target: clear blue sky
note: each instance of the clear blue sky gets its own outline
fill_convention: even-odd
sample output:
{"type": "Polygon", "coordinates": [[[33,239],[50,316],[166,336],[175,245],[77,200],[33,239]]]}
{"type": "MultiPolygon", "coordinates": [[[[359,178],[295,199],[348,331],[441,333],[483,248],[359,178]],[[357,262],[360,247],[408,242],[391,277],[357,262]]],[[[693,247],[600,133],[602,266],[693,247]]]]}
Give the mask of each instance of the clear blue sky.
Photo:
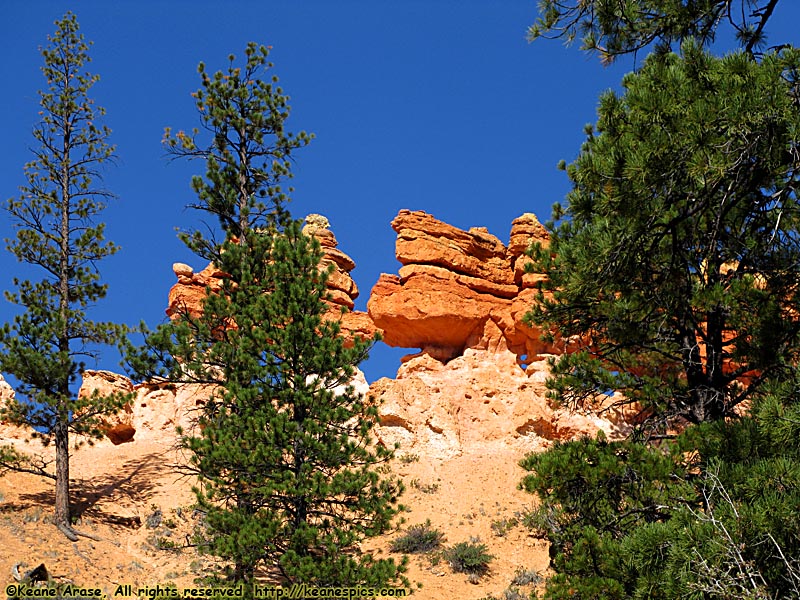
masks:
{"type": "MultiPolygon", "coordinates": [[[[536,0],[216,0],[61,1],[57,0],[3,0],[0,10],[0,38],[2,42],[0,113],[0,201],[16,195],[34,142],[31,133],[39,111],[37,91],[44,86],[39,48],[66,10],[75,12],[86,39],[94,41],[90,70],[102,77],[90,95],[107,110],[106,122],[117,147],[118,163],[105,171],[104,185],[118,196],[105,213],[108,237],[123,248],[100,266],[110,292],[92,314],[94,318],[155,325],[163,320],[168,290],[175,281],[170,265],[178,260],[199,269],[206,266],[179,243],[174,229],[196,226],[198,216],[184,207],[194,199],[188,183],[192,174],[203,174],[203,163],[168,162],[160,143],[165,126],[189,130],[198,123],[190,93],[200,87],[196,67],[203,60],[211,71],[223,68],[230,52],[241,56],[248,40],[272,46],[271,61],[293,108],[288,128],[316,133],[314,142],[297,154],[292,211],[297,218],[314,211],[328,216],[342,249],[357,262],[353,276],[362,292],[356,307],[365,311],[369,292],[381,272],[397,273],[391,220],[401,208],[424,210],[457,227],[485,226],[506,243],[513,218],[533,211],[544,221],[569,188],[565,174],[555,168],[559,160],[573,161],[583,140],[583,125],[594,121],[598,96],[635,66],[633,59],[624,59],[612,68],[602,68],[597,60],[557,41],[526,42],[526,28],[537,18],[536,0]]],[[[800,2],[782,1],[769,27],[771,43],[796,42],[800,2]]],[[[363,368],[369,381],[394,374],[404,351],[378,346],[363,368]]],[[[21,267],[8,252],[0,252],[0,288],[8,289],[21,267]]],[[[15,308],[0,299],[0,323],[10,320],[15,308]]],[[[110,354],[91,367],[121,370],[110,354]]],[[[13,235],[7,216],[0,216],[0,239],[13,235]]]]}

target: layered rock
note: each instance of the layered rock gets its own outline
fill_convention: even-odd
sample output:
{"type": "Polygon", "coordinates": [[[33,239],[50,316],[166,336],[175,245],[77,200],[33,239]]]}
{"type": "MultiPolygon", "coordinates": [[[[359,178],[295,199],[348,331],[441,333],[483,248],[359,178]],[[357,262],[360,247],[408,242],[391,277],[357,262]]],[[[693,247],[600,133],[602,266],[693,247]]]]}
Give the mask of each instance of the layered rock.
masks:
{"type": "Polygon", "coordinates": [[[539,450],[555,440],[565,440],[602,431],[611,439],[628,433],[627,415],[612,406],[618,398],[599,397],[594,411],[580,413],[552,408],[546,398],[547,358],[560,350],[541,341],[541,331],[524,323],[524,315],[530,310],[546,276],[528,272],[526,251],[536,243],[546,248],[549,242],[547,231],[533,214],[525,214],[513,221],[508,247],[482,227],[463,231],[422,212],[402,210],[391,224],[397,234],[396,255],[402,266],[397,275],[381,275],[370,296],[368,312],[383,333],[383,341],[392,346],[421,349],[419,353],[404,357],[396,379],[382,379],[371,385],[371,393],[379,408],[381,441],[388,444],[400,443],[405,451],[420,451],[430,458],[446,458],[478,446],[497,443],[514,445],[522,451],[539,450]]]}
{"type": "MultiPolygon", "coordinates": [[[[354,311],[354,300],[359,296],[359,291],[350,273],[355,267],[354,261],[346,254],[338,249],[338,244],[334,234],[330,229],[328,220],[322,215],[312,214],[306,217],[303,233],[318,240],[323,250],[323,257],[320,264],[321,269],[332,268],[327,281],[330,309],[326,315],[326,319],[339,321],[343,335],[350,341],[355,338],[369,339],[373,337],[377,331],[372,321],[365,312],[354,311]]],[[[190,266],[182,263],[174,263],[173,269],[178,281],[170,290],[168,300],[167,315],[171,318],[187,313],[195,317],[201,315],[203,300],[209,292],[215,293],[220,290],[226,274],[211,264],[197,274],[190,266]]]]}
{"type": "Polygon", "coordinates": [[[340,323],[342,332],[348,341],[355,338],[370,339],[376,334],[377,330],[371,318],[363,311],[354,311],[354,301],[359,295],[359,289],[349,273],[355,268],[355,262],[346,254],[338,249],[338,243],[326,217],[316,214],[311,214],[306,217],[303,233],[318,240],[324,253],[320,268],[325,269],[331,268],[327,283],[328,292],[332,305],[325,318],[335,320],[340,323]]]}
{"type": "Polygon", "coordinates": [[[523,320],[543,279],[543,275],[525,273],[525,264],[530,260],[524,253],[533,243],[548,244],[547,232],[532,213],[524,214],[513,222],[509,247],[482,227],[464,231],[438,220],[425,212],[402,210],[391,224],[397,233],[396,254],[402,265],[398,275],[382,275],[372,291],[367,311],[377,327],[384,331],[384,341],[391,346],[416,348],[445,360],[461,355],[466,348],[487,343],[481,340],[488,321],[496,325],[510,350],[517,355],[520,364],[526,364],[539,355],[557,351],[541,341],[541,332],[525,324],[523,320]]]}

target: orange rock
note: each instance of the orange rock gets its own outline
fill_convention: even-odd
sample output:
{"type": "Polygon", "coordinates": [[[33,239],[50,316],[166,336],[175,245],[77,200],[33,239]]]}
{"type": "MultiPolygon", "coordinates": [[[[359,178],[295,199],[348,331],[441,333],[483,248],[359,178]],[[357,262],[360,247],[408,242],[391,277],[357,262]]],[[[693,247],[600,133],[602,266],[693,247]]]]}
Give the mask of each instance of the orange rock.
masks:
{"type": "Polygon", "coordinates": [[[367,340],[371,340],[379,331],[367,313],[360,311],[347,311],[343,313],[337,309],[333,309],[325,315],[325,319],[339,321],[341,328],[341,332],[345,339],[345,347],[352,347],[354,339],[367,340]]]}
{"type": "Polygon", "coordinates": [[[188,314],[195,318],[202,314],[202,303],[208,291],[216,292],[221,289],[225,274],[211,264],[199,273],[193,273],[191,267],[178,262],[172,267],[179,281],[170,289],[168,299],[167,316],[173,318],[180,314],[188,314]]]}
{"type": "Polygon", "coordinates": [[[458,353],[464,349],[467,340],[476,328],[482,328],[493,309],[509,303],[508,300],[477,292],[449,277],[446,270],[438,272],[418,272],[403,281],[397,276],[383,274],[373,288],[368,305],[368,312],[376,326],[384,331],[383,339],[388,345],[407,348],[446,347],[458,353]]]}
{"type": "MultiPolygon", "coordinates": [[[[350,275],[355,266],[354,261],[346,254],[337,248],[336,238],[329,228],[329,222],[323,215],[311,214],[307,218],[302,232],[319,240],[323,250],[323,257],[320,263],[321,270],[334,265],[326,283],[329,295],[329,302],[332,306],[326,318],[338,320],[342,322],[342,332],[347,336],[352,335],[368,339],[373,337],[377,330],[370,320],[366,313],[349,312],[342,316],[340,307],[353,311],[355,298],[359,295],[358,287],[350,275]]],[[[190,266],[176,262],[172,267],[179,281],[169,291],[167,314],[172,319],[181,314],[188,314],[195,318],[202,314],[202,303],[208,292],[218,292],[226,275],[211,264],[199,273],[194,273],[190,266]]]]}
{"type": "Polygon", "coordinates": [[[427,274],[436,279],[444,280],[463,285],[476,292],[488,294],[502,298],[514,298],[519,290],[517,286],[512,284],[500,284],[479,278],[454,272],[439,266],[419,264],[409,264],[400,268],[399,275],[403,282],[417,275],[427,274]]]}
{"type": "Polygon", "coordinates": [[[378,327],[384,330],[384,341],[391,346],[419,348],[445,361],[459,355],[466,347],[485,348],[494,342],[482,339],[488,323],[493,323],[503,336],[506,347],[516,353],[521,364],[542,353],[553,353],[555,348],[540,341],[541,331],[524,324],[523,317],[531,308],[538,286],[543,280],[542,274],[524,273],[525,250],[534,242],[549,243],[547,231],[533,214],[528,213],[514,220],[511,232],[511,246],[507,248],[484,228],[474,228],[464,231],[442,222],[423,212],[402,210],[391,224],[398,233],[396,250],[398,259],[403,265],[399,271],[399,277],[382,275],[372,291],[368,305],[368,312],[378,327]]]}
{"type": "Polygon", "coordinates": [[[509,255],[514,258],[521,256],[530,248],[532,244],[539,243],[544,247],[549,246],[549,233],[533,213],[526,213],[512,221],[512,225],[508,250],[509,255]]]}
{"type": "Polygon", "coordinates": [[[327,281],[327,285],[329,288],[338,290],[343,292],[352,300],[358,297],[359,293],[357,286],[349,274],[335,268],[330,274],[327,281]]]}
{"type": "Polygon", "coordinates": [[[344,272],[348,273],[355,268],[355,263],[349,256],[337,248],[325,248],[324,260],[328,260],[333,262],[344,272]]]}
{"type": "Polygon", "coordinates": [[[428,264],[444,267],[455,272],[502,284],[513,284],[513,277],[506,254],[506,248],[499,240],[484,229],[474,228],[466,232],[436,219],[430,215],[421,211],[401,210],[398,215],[392,222],[393,229],[398,233],[396,248],[397,259],[403,264],[428,264]]]}

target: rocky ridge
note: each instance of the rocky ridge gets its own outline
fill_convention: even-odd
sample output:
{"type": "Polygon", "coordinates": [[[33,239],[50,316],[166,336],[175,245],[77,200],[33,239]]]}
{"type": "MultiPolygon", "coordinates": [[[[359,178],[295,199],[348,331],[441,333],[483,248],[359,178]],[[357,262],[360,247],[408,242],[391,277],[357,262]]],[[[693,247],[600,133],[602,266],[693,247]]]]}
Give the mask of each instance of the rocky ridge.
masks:
{"type": "MultiPolygon", "coordinates": [[[[541,341],[541,331],[523,322],[544,275],[525,272],[526,250],[533,244],[548,245],[547,231],[530,212],[513,220],[508,247],[482,227],[464,231],[420,211],[402,210],[391,224],[397,235],[396,254],[401,266],[397,275],[383,274],[371,291],[367,313],[353,310],[358,289],[350,274],[356,263],[341,250],[325,216],[309,214],[303,232],[318,239],[324,254],[321,268],[333,267],[328,282],[330,309],[326,318],[340,320],[344,336],[370,338],[379,330],[386,345],[420,350],[403,358],[395,379],[382,378],[369,386],[359,370],[355,386],[379,404],[380,425],[376,432],[383,444],[399,443],[403,452],[420,452],[431,458],[455,457],[466,450],[499,443],[526,451],[544,448],[551,442],[603,431],[612,438],[627,432],[626,415],[608,408],[613,398],[601,398],[596,412],[580,414],[552,408],[545,397],[549,358],[560,350],[541,341]]],[[[107,419],[106,434],[112,444],[174,436],[175,427],[191,428],[193,411],[213,393],[209,385],[181,385],[153,382],[134,386],[126,377],[106,371],[85,371],[81,393],[132,392],[134,400],[118,415],[107,419]]],[[[220,290],[224,274],[211,265],[196,274],[190,266],[178,262],[172,266],[177,279],[168,296],[167,315],[200,314],[204,295],[220,290]]],[[[6,383],[0,390],[4,398],[10,391],[6,383]]],[[[20,433],[2,430],[2,437],[20,433]]]]}

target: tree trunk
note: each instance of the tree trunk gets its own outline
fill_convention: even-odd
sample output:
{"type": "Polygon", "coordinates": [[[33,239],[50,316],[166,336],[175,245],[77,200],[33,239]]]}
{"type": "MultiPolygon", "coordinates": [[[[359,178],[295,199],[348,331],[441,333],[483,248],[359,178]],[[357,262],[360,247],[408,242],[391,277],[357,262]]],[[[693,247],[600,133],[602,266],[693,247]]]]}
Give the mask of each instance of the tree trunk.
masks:
{"type": "MultiPolygon", "coordinates": [[[[255,565],[249,556],[246,562],[240,553],[236,557],[234,563],[234,576],[236,581],[247,586],[252,585],[255,581],[255,565]]],[[[237,509],[249,516],[254,514],[254,509],[251,501],[246,491],[239,488],[237,499],[237,509]]]]}
{"type": "Polygon", "coordinates": [[[60,417],[54,429],[54,437],[56,458],[55,501],[55,524],[61,529],[65,528],[71,529],[69,469],[69,432],[67,422],[60,417]]]}
{"type": "MultiPolygon", "coordinates": [[[[71,253],[70,244],[71,189],[70,153],[72,148],[70,121],[66,120],[63,132],[61,164],[61,185],[60,254],[58,284],[60,330],[58,334],[58,345],[61,356],[70,356],[69,316],[70,264],[71,253]]],[[[56,461],[55,508],[55,523],[69,538],[71,531],[71,520],[69,500],[70,489],[69,480],[69,431],[70,417],[68,405],[70,394],[70,383],[68,370],[58,387],[60,396],[57,401],[57,415],[54,430],[56,461]]],[[[70,85],[68,72],[64,74],[66,87],[70,85]]]]}

